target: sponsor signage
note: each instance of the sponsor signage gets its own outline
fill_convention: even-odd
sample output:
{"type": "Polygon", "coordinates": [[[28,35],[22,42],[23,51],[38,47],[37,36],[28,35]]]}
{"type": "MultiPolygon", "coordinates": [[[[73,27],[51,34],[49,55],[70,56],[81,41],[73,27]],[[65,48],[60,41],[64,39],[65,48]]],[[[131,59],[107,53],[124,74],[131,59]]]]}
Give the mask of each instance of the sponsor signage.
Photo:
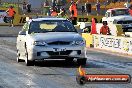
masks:
{"type": "Polygon", "coordinates": [[[132,54],[132,38],[128,37],[130,38],[126,37],[120,37],[105,35],[94,35],[94,41],[93,39],[94,45],[94,47],[97,48],[109,50],[116,52],[124,53],[131,54],[132,54]]]}
{"type": "Polygon", "coordinates": [[[131,82],[131,76],[128,74],[87,74],[85,69],[80,66],[78,69],[78,75],[76,76],[76,80],[78,84],[83,85],[87,83],[89,84],[90,83],[101,83],[105,84],[106,83],[113,84],[118,83],[119,84],[126,83],[126,84],[131,82]]]}

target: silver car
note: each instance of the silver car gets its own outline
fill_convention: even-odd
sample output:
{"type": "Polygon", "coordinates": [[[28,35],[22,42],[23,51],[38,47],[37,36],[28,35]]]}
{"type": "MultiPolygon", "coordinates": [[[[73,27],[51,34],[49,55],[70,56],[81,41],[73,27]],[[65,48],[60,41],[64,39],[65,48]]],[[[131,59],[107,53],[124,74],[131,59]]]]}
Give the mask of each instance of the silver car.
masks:
{"type": "Polygon", "coordinates": [[[31,19],[25,23],[22,29],[23,30],[19,32],[17,39],[17,62],[23,61],[24,59],[27,66],[32,64],[33,65],[35,61],[39,60],[54,59],[64,59],[67,61],[73,61],[73,59],[77,59],[77,63],[81,65],[85,65],[87,60],[86,52],[85,41],[77,31],[69,20],[62,18],[39,18],[35,19],[31,19]]]}

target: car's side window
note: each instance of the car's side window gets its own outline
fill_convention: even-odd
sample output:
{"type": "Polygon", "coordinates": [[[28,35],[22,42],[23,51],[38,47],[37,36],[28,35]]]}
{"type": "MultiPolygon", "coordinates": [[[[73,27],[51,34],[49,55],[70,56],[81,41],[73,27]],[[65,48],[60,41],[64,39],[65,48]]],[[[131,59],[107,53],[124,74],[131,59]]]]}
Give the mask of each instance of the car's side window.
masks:
{"type": "Polygon", "coordinates": [[[27,31],[29,28],[29,24],[30,23],[26,22],[23,27],[22,30],[23,31],[27,31]]]}

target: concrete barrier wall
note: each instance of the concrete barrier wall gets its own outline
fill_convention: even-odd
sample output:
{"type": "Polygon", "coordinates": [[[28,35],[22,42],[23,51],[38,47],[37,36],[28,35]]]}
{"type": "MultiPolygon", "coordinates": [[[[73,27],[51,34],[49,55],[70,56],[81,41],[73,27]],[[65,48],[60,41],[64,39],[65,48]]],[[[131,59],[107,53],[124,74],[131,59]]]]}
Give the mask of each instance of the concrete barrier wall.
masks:
{"type": "Polygon", "coordinates": [[[89,33],[82,33],[82,37],[85,39],[86,43],[86,47],[93,47],[93,35],[92,35],[89,33]]]}
{"type": "Polygon", "coordinates": [[[109,51],[121,53],[132,55],[132,38],[122,37],[118,37],[107,35],[93,35],[93,39],[94,37],[93,42],[94,48],[108,50],[109,51]]]}

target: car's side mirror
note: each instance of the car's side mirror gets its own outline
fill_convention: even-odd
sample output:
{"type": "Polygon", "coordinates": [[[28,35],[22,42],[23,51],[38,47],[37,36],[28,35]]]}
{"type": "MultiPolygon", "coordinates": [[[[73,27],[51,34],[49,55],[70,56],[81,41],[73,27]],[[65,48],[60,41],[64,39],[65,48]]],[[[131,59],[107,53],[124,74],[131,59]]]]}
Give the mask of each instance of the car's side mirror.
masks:
{"type": "Polygon", "coordinates": [[[19,35],[26,35],[26,31],[21,31],[20,30],[19,35]]]}

